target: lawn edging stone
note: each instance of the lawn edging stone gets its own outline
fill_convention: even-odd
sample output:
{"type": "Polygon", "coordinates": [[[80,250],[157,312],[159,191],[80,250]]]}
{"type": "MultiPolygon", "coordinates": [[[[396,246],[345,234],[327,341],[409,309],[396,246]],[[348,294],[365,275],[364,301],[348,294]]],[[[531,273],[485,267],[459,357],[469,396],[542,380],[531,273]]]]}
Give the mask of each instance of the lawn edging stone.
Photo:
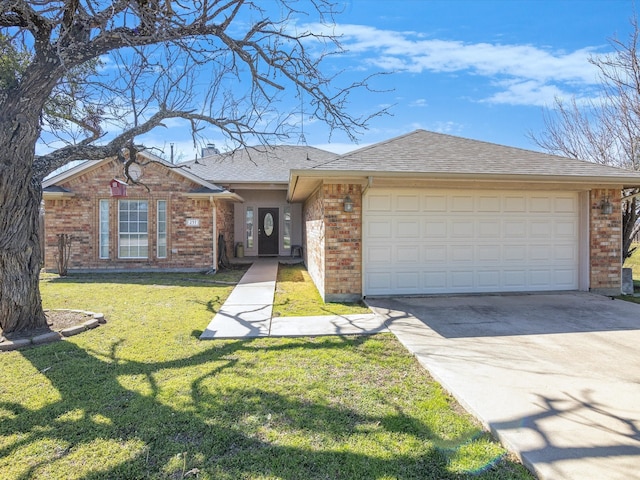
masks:
{"type": "Polygon", "coordinates": [[[11,339],[0,336],[0,352],[12,351],[27,347],[41,345],[61,340],[67,337],[73,336],[107,323],[103,313],[97,313],[81,310],[59,309],[54,311],[64,311],[76,313],[93,317],[89,320],[87,320],[80,324],[62,329],[59,331],[52,331],[39,334],[32,337],[11,339]]]}

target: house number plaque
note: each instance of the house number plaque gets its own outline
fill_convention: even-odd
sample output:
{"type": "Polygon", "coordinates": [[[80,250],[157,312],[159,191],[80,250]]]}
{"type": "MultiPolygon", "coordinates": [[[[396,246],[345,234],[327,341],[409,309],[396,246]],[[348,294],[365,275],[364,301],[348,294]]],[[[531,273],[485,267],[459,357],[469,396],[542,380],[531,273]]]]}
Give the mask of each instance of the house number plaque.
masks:
{"type": "Polygon", "coordinates": [[[187,218],[185,222],[186,226],[191,227],[199,227],[200,225],[200,219],[196,218],[187,218]]]}

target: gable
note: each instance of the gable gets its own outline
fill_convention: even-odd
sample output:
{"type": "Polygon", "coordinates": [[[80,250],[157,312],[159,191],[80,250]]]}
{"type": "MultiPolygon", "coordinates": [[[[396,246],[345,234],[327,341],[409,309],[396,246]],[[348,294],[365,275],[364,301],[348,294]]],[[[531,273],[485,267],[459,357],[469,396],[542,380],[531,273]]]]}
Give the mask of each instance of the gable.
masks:
{"type": "Polygon", "coordinates": [[[343,171],[389,173],[419,173],[439,175],[447,175],[453,178],[457,176],[523,176],[591,178],[601,177],[608,178],[626,178],[636,186],[640,181],[640,173],[600,164],[528,150],[422,130],[417,130],[408,134],[385,141],[348,153],[314,168],[323,171],[343,171]]]}
{"type": "MultiPolygon", "coordinates": [[[[206,197],[213,196],[235,201],[242,201],[241,197],[227,191],[221,187],[204,180],[178,166],[174,166],[156,158],[143,157],[139,169],[140,176],[138,180],[140,184],[128,184],[128,192],[137,195],[146,195],[150,192],[154,193],[163,191],[182,194],[195,197],[206,197]]],[[[43,198],[54,198],[64,196],[72,196],[79,192],[85,195],[110,195],[109,183],[113,180],[124,181],[125,177],[122,163],[115,158],[110,158],[97,161],[89,161],[51,178],[43,182],[43,198]]]]}

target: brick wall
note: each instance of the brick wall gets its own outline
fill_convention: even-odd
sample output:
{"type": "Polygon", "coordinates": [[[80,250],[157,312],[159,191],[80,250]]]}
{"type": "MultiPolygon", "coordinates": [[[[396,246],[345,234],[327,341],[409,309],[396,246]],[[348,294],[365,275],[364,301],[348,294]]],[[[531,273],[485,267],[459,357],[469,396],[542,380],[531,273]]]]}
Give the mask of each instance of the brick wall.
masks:
{"type": "Polygon", "coordinates": [[[305,247],[305,263],[310,274],[325,301],[356,301],[362,297],[362,250],[361,246],[362,222],[361,185],[325,184],[308,198],[303,207],[304,229],[303,234],[305,247]],[[348,194],[354,202],[353,212],[344,212],[344,199],[348,194]]]}
{"type": "MultiPolygon", "coordinates": [[[[57,234],[66,233],[74,236],[69,263],[69,269],[115,269],[119,270],[152,268],[167,269],[209,269],[213,263],[213,207],[208,199],[189,199],[183,194],[199,186],[168,168],[158,164],[150,164],[143,167],[143,174],[140,180],[148,187],[128,185],[128,200],[148,200],[148,259],[118,259],[118,198],[110,197],[109,182],[114,178],[123,178],[122,165],[115,160],[108,162],[59,184],[74,193],[75,197],[63,200],[45,200],[45,269],[55,270],[55,255],[57,251],[57,234]],[[102,198],[109,201],[109,259],[99,259],[99,202],[102,198]],[[157,258],[157,200],[165,200],[167,204],[167,258],[157,258]],[[186,226],[186,218],[198,220],[199,226],[186,226]]],[[[233,241],[233,222],[228,219],[233,210],[224,202],[220,202],[218,226],[225,228],[225,238],[230,246],[233,241]]]]}
{"type": "Polygon", "coordinates": [[[324,192],[322,187],[307,199],[303,206],[303,239],[305,263],[308,271],[319,291],[321,296],[324,298],[325,265],[324,261],[325,257],[325,236],[324,213],[324,192]]]}
{"type": "Polygon", "coordinates": [[[590,192],[590,288],[594,292],[612,295],[621,293],[621,234],[622,230],[621,219],[620,189],[595,189],[590,192]],[[613,213],[606,215],[602,212],[601,202],[607,198],[613,206],[613,213]]]}
{"type": "Polygon", "coordinates": [[[361,186],[348,184],[323,184],[324,198],[325,240],[325,301],[358,301],[362,296],[362,217],[361,186]],[[352,212],[344,212],[344,199],[348,194],[354,203],[352,212]]]}

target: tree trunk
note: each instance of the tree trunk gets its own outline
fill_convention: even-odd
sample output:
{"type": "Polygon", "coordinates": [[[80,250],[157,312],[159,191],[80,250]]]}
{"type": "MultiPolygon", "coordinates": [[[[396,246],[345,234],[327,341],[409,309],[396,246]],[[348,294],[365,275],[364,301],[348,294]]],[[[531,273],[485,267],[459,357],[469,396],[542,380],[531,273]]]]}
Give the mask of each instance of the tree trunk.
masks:
{"type": "MultiPolygon", "coordinates": [[[[622,237],[623,241],[622,256],[623,265],[626,258],[630,257],[633,252],[632,244],[635,238],[636,233],[638,230],[638,212],[637,197],[632,197],[622,202],[622,220],[623,226],[622,237]]],[[[624,192],[629,195],[640,193],[636,190],[624,192]]]]}
{"type": "MultiPolygon", "coordinates": [[[[46,319],[42,306],[39,290],[39,276],[42,254],[38,234],[38,228],[41,193],[38,187],[30,185],[26,201],[13,212],[15,217],[15,224],[21,229],[24,239],[17,244],[0,247],[0,325],[4,336],[10,337],[12,333],[16,333],[21,331],[47,327],[46,319]]],[[[5,235],[3,231],[0,235],[0,243],[4,245],[5,235]]],[[[13,192],[17,195],[25,196],[23,192],[13,192]]],[[[8,186],[2,185],[3,190],[8,186]]]]}
{"type": "Polygon", "coordinates": [[[5,337],[21,331],[48,327],[42,305],[38,284],[42,254],[39,239],[39,218],[42,195],[41,188],[41,179],[36,177],[33,172],[35,146],[39,132],[39,119],[37,105],[30,105],[26,101],[14,110],[8,108],[0,114],[0,327],[5,337]]]}

